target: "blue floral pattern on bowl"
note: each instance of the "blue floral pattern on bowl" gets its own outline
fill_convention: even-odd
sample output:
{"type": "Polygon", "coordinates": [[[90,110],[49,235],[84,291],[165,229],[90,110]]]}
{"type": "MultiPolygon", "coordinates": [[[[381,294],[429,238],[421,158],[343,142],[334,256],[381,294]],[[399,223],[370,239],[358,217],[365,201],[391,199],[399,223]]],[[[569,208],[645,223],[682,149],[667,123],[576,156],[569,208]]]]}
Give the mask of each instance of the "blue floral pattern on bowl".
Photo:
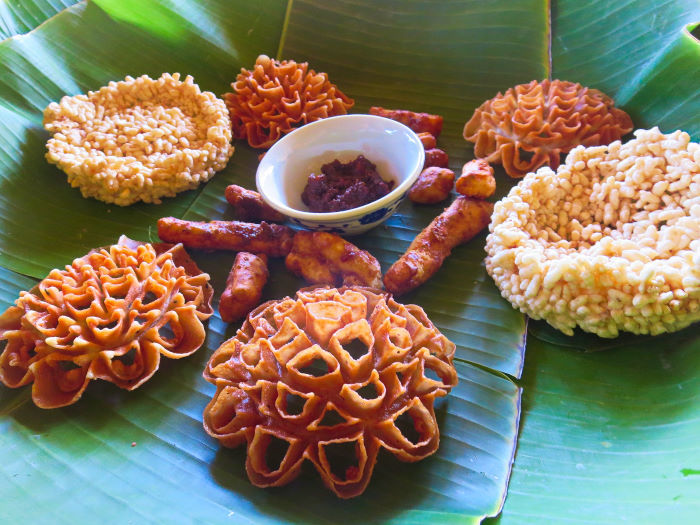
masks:
{"type": "Polygon", "coordinates": [[[404,194],[395,202],[390,205],[368,213],[355,219],[346,219],[335,222],[331,221],[326,223],[307,221],[299,218],[289,217],[289,221],[304,228],[315,231],[324,231],[334,233],[341,235],[355,235],[365,232],[383,222],[394,213],[407,194],[404,194]]]}
{"type": "Polygon", "coordinates": [[[384,207],[365,215],[358,220],[362,224],[368,224],[376,222],[382,219],[391,209],[384,207]]]}

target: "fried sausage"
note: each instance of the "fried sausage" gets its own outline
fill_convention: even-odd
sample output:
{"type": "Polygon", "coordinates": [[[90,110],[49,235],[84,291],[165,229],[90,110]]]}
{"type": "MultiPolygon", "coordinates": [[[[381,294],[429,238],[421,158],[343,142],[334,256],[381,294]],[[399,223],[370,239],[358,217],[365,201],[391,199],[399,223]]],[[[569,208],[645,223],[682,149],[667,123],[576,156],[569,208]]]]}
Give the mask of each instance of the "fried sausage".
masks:
{"type": "Polygon", "coordinates": [[[434,204],[447,199],[454,184],[455,174],[450,169],[435,167],[429,167],[422,171],[417,180],[409,191],[409,197],[411,201],[421,204],[434,204]]]}
{"type": "Polygon", "coordinates": [[[310,282],[316,284],[327,284],[335,286],[342,284],[350,286],[355,285],[368,286],[378,288],[382,287],[380,263],[369,252],[362,250],[335,234],[323,232],[300,231],[295,234],[291,250],[285,261],[286,267],[292,272],[310,282]]]}
{"type": "Polygon", "coordinates": [[[436,138],[431,133],[425,132],[416,134],[420,140],[425,150],[436,148],[436,138]]]}
{"type": "Polygon", "coordinates": [[[493,203],[460,196],[425,228],[414,240],[407,251],[390,268],[384,276],[384,283],[387,290],[397,295],[403,294],[419,286],[429,279],[440,267],[454,247],[471,239],[488,225],[493,208],[493,203]]]}
{"type": "Polygon", "coordinates": [[[260,303],[262,296],[262,291],[269,277],[269,272],[267,266],[267,257],[263,254],[257,255],[246,252],[239,252],[236,256],[235,260],[226,282],[226,287],[220,298],[219,307],[220,316],[223,321],[229,323],[242,319],[260,303]]]}
{"type": "Polygon", "coordinates": [[[456,191],[464,196],[482,199],[486,199],[493,195],[496,189],[496,182],[493,169],[485,159],[475,159],[464,164],[462,170],[462,174],[457,181],[456,186],[456,191]]]}
{"type": "Polygon", "coordinates": [[[379,107],[370,107],[369,114],[385,117],[399,122],[405,125],[417,133],[427,132],[431,134],[435,137],[439,136],[443,125],[443,117],[438,115],[434,115],[426,113],[418,113],[406,110],[392,110],[379,107]]]}
{"type": "Polygon", "coordinates": [[[438,167],[447,168],[449,160],[447,153],[440,149],[436,148],[432,148],[425,151],[425,159],[423,169],[434,166],[438,167]]]}
{"type": "Polygon", "coordinates": [[[285,216],[265,203],[260,194],[237,185],[228,185],[225,191],[225,197],[228,202],[235,210],[237,218],[243,221],[258,221],[262,220],[272,222],[284,222],[285,216]]]}
{"type": "Polygon", "coordinates": [[[188,248],[206,250],[221,250],[244,251],[255,253],[262,253],[272,257],[282,257],[289,253],[292,243],[293,231],[285,226],[263,222],[259,224],[234,221],[221,221],[199,222],[181,220],[173,217],[165,217],[158,220],[158,235],[162,241],[174,243],[181,243],[188,248]]]}

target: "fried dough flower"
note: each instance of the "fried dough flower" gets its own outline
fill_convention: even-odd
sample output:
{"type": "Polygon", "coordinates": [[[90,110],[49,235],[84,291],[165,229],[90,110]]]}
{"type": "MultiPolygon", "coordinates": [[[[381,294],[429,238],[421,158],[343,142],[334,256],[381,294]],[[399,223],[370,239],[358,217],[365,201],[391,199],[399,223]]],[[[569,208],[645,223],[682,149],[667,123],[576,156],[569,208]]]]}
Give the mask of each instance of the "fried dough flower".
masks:
{"type": "Polygon", "coordinates": [[[475,143],[474,152],[476,157],[502,163],[507,174],[515,178],[520,178],[545,164],[555,169],[559,166],[561,153],[567,153],[578,145],[591,146],[604,145],[619,139],[634,128],[628,113],[614,107],[614,101],[599,90],[588,88],[572,82],[556,80],[545,80],[518,85],[483,103],[465,125],[463,134],[465,139],[475,143]]]}
{"type": "Polygon", "coordinates": [[[369,483],[380,447],[386,448],[402,461],[416,462],[435,452],[439,444],[439,431],[433,408],[435,398],[445,396],[458,381],[452,362],[455,346],[439,332],[419,306],[399,304],[389,295],[370,288],[345,287],[298,290],[296,297],[265,303],[252,312],[235,337],[226,342],[214,353],[205,370],[204,377],[218,388],[204,412],[204,426],[207,432],[229,448],[248,443],[246,469],[252,484],[262,487],[284,485],[296,477],[305,458],[313,463],[327,486],[339,497],[348,498],[361,494],[369,483]],[[279,444],[286,450],[281,460],[273,461],[271,457],[279,444]],[[438,379],[429,378],[430,369],[438,379]]]}
{"type": "Polygon", "coordinates": [[[243,69],[232,84],[233,92],[224,94],[224,99],[229,110],[235,139],[247,139],[250,146],[257,148],[268,148],[283,135],[304,124],[328,117],[346,114],[348,110],[355,102],[342,93],[335,85],[330,82],[326,73],[317,73],[312,69],[308,69],[308,62],[298,63],[291,60],[279,61],[272,59],[265,55],[260,55],[251,71],[243,69]]]}
{"type": "Polygon", "coordinates": [[[0,358],[0,381],[12,388],[32,383],[32,399],[40,408],[56,408],[74,403],[79,399],[91,379],[107,380],[124,389],[133,390],[150,378],[158,368],[161,355],[172,358],[186,357],[196,351],[204,341],[205,331],[202,322],[213,314],[210,304],[212,293],[208,274],[201,272],[181,245],[145,244],[121,237],[118,244],[90,252],[62,270],[55,269],[32,290],[21,292],[14,305],[0,315],[0,343],[6,344],[0,358]]]}
{"type": "Polygon", "coordinates": [[[140,201],[159,204],[162,197],[171,197],[182,191],[193,189],[225,167],[233,152],[229,117],[224,102],[210,92],[202,92],[190,75],[182,82],[178,73],[171,75],[166,73],[156,80],[144,75],[135,79],[127,75],[124,81],[112,82],[96,91],[64,98],[58,103],[52,103],[44,110],[44,127],[54,135],[47,143],[46,159],[66,172],[70,186],[79,188],[83,196],[123,206],[140,201]]]}

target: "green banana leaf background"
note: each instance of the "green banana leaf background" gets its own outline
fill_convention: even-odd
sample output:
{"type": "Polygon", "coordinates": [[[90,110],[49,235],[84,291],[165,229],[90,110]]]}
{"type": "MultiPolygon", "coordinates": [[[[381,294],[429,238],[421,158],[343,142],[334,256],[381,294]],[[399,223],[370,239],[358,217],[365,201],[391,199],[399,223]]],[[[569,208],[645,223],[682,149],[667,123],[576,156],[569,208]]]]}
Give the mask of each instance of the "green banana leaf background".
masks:
{"type": "MultiPolygon", "coordinates": [[[[154,378],[133,393],[94,381],[76,405],[46,412],[33,406],[29,390],[0,388],[0,522],[104,523],[480,523],[694,523],[700,513],[700,329],[696,325],[670,336],[602,339],[581,332],[570,338],[537,321],[528,321],[503,300],[482,266],[484,234],[456,249],[433,280],[401,300],[421,305],[443,333],[457,344],[456,365],[461,382],[437,407],[442,439],[437,454],[416,464],[404,464],[383,453],[365,495],[341,502],[326,490],[311,467],[287,487],[261,490],[250,485],[244,471],[245,449],[223,449],[201,429],[202,410],[215,390],[200,375],[208,356],[238,328],[212,317],[205,346],[188,359],[164,362],[154,378]]],[[[357,102],[351,112],[365,112],[372,104],[442,114],[446,124],[437,144],[448,153],[454,171],[474,155],[460,132],[478,104],[513,85],[547,77],[579,82],[603,90],[631,115],[637,127],[659,126],[664,132],[682,128],[700,141],[700,44],[697,39],[700,5],[697,0],[655,1],[494,0],[482,1],[259,0],[253,3],[236,0],[0,0],[0,131],[0,309],[4,309],[49,272],[96,247],[113,244],[121,233],[142,241],[156,241],[156,219],[170,214],[195,221],[233,217],[222,192],[232,182],[253,189],[258,153],[239,140],[229,166],[205,186],[158,204],[121,208],[82,198],[43,157],[48,134],[42,129],[42,112],[48,103],[133,75],[191,74],[202,89],[224,94],[242,66],[250,68],[259,54],[310,62],[357,102]]],[[[352,241],[376,255],[385,271],[442,207],[406,204],[382,226],[352,241]]],[[[193,253],[219,292],[233,261],[233,253],[193,253]]],[[[303,283],[288,274],[280,260],[273,261],[265,299],[293,294],[303,283]]],[[[497,168],[498,196],[505,195],[514,182],[497,168]]]]}

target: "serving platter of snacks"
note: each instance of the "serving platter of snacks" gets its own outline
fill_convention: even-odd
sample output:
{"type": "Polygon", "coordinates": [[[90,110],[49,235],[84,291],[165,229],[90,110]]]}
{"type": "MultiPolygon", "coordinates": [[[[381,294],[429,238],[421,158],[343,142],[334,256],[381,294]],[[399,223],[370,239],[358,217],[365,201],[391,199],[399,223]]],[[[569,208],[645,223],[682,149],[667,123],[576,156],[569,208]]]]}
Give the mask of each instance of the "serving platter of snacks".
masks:
{"type": "Polygon", "coordinates": [[[34,0],[0,13],[0,208],[0,521],[105,522],[378,523],[691,522],[699,513],[700,329],[700,52],[697,3],[535,2],[261,2],[96,0],[50,5],[34,0]]]}

